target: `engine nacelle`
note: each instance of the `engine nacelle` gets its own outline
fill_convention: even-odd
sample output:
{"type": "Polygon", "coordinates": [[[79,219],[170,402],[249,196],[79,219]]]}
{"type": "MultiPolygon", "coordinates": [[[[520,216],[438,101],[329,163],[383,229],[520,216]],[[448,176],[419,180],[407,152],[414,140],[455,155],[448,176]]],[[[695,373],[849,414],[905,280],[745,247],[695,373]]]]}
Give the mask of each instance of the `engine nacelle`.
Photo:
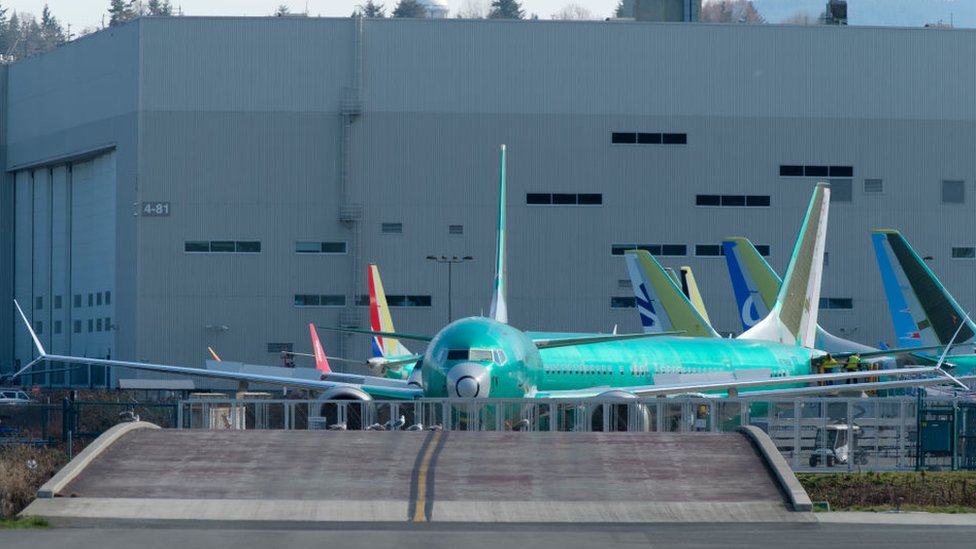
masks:
{"type": "Polygon", "coordinates": [[[612,389],[599,394],[595,399],[593,404],[588,406],[590,426],[593,431],[604,431],[608,426],[610,431],[647,431],[649,426],[649,416],[647,408],[643,403],[637,403],[631,404],[627,403],[607,402],[599,403],[600,400],[618,400],[625,399],[629,400],[638,398],[635,394],[619,389],[612,389]],[[604,420],[604,413],[610,416],[604,420]]]}
{"type": "Polygon", "coordinates": [[[350,400],[369,401],[373,400],[372,396],[361,389],[345,386],[328,389],[319,396],[318,400],[350,400]]]}
{"type": "Polygon", "coordinates": [[[407,384],[410,386],[414,386],[422,389],[423,385],[422,368],[419,362],[417,364],[411,372],[407,379],[407,384]]]}

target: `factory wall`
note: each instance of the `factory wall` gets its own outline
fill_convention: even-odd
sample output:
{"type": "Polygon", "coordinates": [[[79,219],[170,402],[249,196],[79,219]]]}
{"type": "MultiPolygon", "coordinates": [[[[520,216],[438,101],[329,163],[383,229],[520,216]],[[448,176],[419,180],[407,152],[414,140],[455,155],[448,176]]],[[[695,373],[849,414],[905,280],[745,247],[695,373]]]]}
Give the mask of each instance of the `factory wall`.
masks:
{"type": "MultiPolygon", "coordinates": [[[[821,311],[822,325],[840,335],[870,344],[893,339],[867,232],[874,228],[901,228],[962,305],[976,301],[975,260],[952,259],[953,247],[975,247],[976,107],[970,96],[976,82],[976,31],[596,22],[531,22],[264,18],[145,18],[80,40],[9,68],[7,174],[17,178],[17,208],[31,227],[58,227],[56,179],[73,162],[102,162],[115,181],[111,212],[114,269],[104,270],[105,288],[113,287],[112,356],[201,366],[209,344],[228,359],[275,365],[281,348],[308,351],[307,325],[365,324],[366,264],[379,264],[387,293],[419,306],[393,307],[394,322],[404,332],[434,333],[449,317],[480,314],[489,308],[494,249],[499,144],[509,146],[509,294],[511,323],[526,329],[610,332],[639,330],[623,259],[612,253],[613,245],[667,245],[662,264],[693,266],[714,324],[722,332],[740,332],[723,257],[708,254],[723,236],[746,236],[769,248],[772,267],[784,271],[812,186],[822,178],[835,182],[823,293],[851,306],[821,311]],[[702,206],[700,196],[759,196],[758,206],[702,206]],[[449,299],[446,266],[425,259],[427,255],[474,256],[474,261],[454,266],[449,299]],[[539,195],[599,196],[599,204],[537,204],[539,195]],[[962,203],[943,197],[945,182],[962,181],[962,203]],[[829,167],[827,176],[794,176],[792,166],[829,167]],[[665,135],[660,143],[623,143],[626,134],[665,135]]],[[[30,244],[17,239],[14,274],[17,296],[38,297],[37,284],[56,285],[59,271],[35,259],[61,244],[41,230],[30,244]]],[[[322,333],[328,352],[361,358],[367,350],[366,337],[322,333]]],[[[29,351],[17,334],[17,358],[29,358],[29,351]]]]}

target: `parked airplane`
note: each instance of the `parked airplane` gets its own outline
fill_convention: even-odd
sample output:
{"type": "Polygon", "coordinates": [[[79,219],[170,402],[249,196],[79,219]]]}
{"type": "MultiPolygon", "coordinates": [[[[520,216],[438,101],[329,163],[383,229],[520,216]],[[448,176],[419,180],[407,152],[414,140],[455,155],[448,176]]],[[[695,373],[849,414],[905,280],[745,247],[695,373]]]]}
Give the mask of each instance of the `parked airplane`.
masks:
{"type": "MultiPolygon", "coordinates": [[[[942,344],[955,338],[961,345],[976,344],[976,326],[900,232],[896,230],[874,230],[871,237],[890,313],[899,347],[918,347],[942,344]]],[[[947,356],[948,363],[956,367],[956,373],[969,375],[976,371],[976,355],[947,356]]],[[[938,358],[919,354],[919,357],[934,362],[938,358]]]]}
{"type": "MultiPolygon", "coordinates": [[[[783,285],[769,315],[737,340],[683,337],[667,331],[654,334],[587,334],[567,336],[522,331],[508,324],[506,296],[505,213],[505,174],[506,150],[501,148],[498,225],[494,289],[490,317],[469,317],[452,322],[432,336],[359,330],[337,330],[426,342],[427,346],[417,365],[421,372],[421,387],[370,376],[361,385],[323,380],[298,381],[270,376],[208,371],[176,366],[47,354],[22,311],[17,307],[40,355],[25,368],[43,360],[89,364],[277,384],[323,390],[323,398],[349,398],[353,399],[439,397],[486,398],[550,397],[561,398],[657,396],[661,395],[765,389],[752,394],[806,394],[836,392],[842,386],[804,385],[815,382],[873,377],[875,372],[812,374],[814,363],[826,353],[813,348],[830,189],[825,183],[816,185],[783,285]]],[[[895,370],[891,375],[929,375],[923,379],[863,383],[859,388],[870,389],[939,384],[955,379],[936,366],[895,370]]]]}

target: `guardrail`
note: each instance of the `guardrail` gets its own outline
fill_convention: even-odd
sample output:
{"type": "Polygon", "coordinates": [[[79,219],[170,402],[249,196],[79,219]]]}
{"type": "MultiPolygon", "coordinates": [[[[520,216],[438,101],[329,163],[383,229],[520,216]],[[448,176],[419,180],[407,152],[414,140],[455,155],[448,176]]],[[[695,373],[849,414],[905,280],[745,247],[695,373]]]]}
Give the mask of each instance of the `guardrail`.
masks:
{"type": "Polygon", "coordinates": [[[281,429],[345,430],[350,429],[391,430],[542,431],[727,432],[741,425],[754,425],[767,432],[793,470],[900,470],[916,468],[921,449],[919,432],[928,428],[919,421],[920,405],[963,410],[954,430],[965,444],[955,444],[954,456],[927,453],[924,463],[927,467],[950,468],[976,466],[976,402],[962,399],[937,400],[911,397],[837,398],[829,397],[782,400],[675,398],[597,400],[531,399],[494,400],[429,399],[413,401],[358,401],[198,399],[179,402],[176,424],[182,428],[281,429]]]}

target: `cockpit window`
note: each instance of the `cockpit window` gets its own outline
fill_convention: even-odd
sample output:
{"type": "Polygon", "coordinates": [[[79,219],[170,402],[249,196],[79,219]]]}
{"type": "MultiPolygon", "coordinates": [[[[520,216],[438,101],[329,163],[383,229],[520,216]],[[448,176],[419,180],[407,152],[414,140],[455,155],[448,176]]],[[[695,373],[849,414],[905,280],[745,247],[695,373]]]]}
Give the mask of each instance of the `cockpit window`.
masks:
{"type": "Polygon", "coordinates": [[[504,364],[507,360],[506,353],[502,350],[498,349],[493,351],[494,359],[495,363],[500,365],[504,364]]]}
{"type": "Polygon", "coordinates": [[[493,354],[492,350],[486,349],[464,349],[462,350],[448,350],[446,359],[449,361],[456,360],[487,361],[493,361],[493,354]]]}

